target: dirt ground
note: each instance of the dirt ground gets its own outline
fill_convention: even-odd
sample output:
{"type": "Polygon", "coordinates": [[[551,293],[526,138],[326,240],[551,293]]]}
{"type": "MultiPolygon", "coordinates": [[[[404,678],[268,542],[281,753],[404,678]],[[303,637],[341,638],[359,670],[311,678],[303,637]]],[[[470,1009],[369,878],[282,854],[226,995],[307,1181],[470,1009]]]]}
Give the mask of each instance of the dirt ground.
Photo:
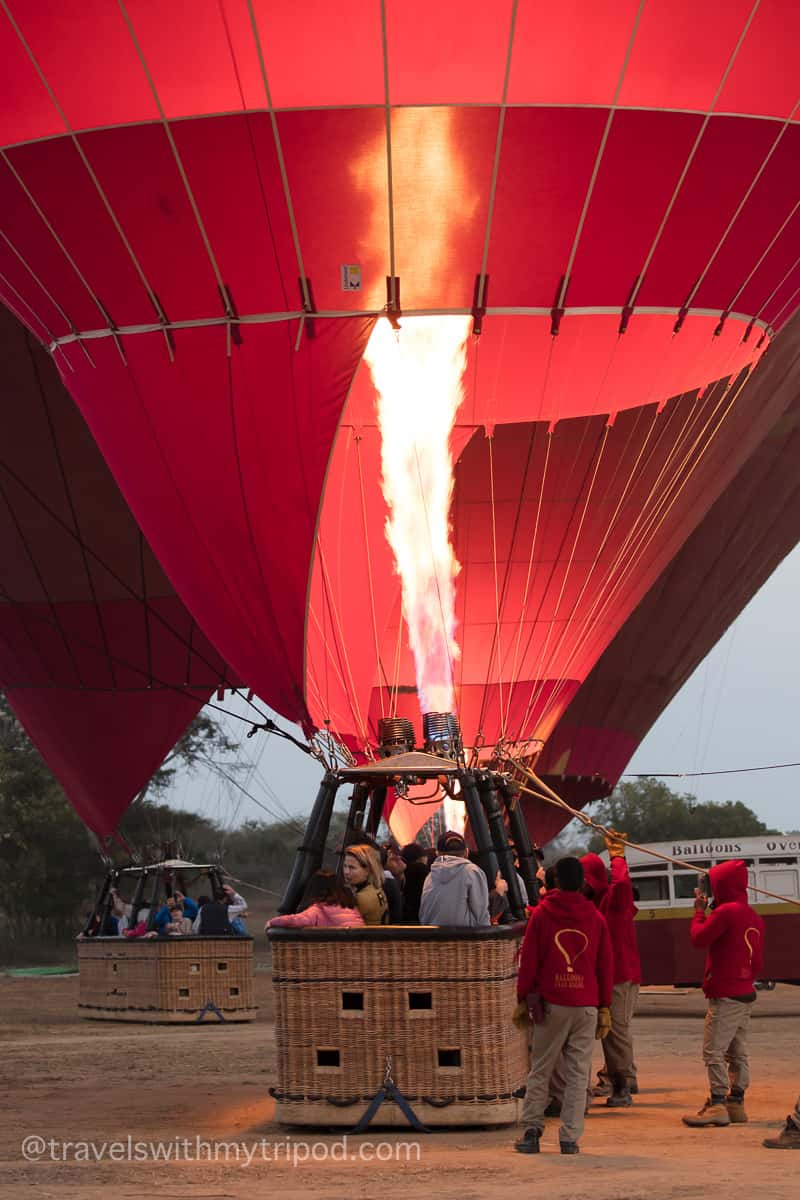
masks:
{"type": "Polygon", "coordinates": [[[579,1158],[558,1155],[558,1122],[549,1122],[538,1159],[512,1153],[513,1129],[447,1131],[419,1137],[410,1131],[371,1131],[342,1145],[341,1134],[283,1129],[274,1123],[268,1087],[275,1082],[275,1045],[269,972],[264,962],[257,971],[258,1022],[251,1025],[159,1027],[85,1021],[77,1016],[77,977],[19,978],[0,976],[0,1086],[0,1189],[7,1200],[36,1193],[43,1198],[144,1200],[156,1190],[173,1200],[247,1200],[280,1194],[281,1200],[400,1196],[460,1200],[541,1195],[553,1200],[583,1196],[598,1200],[706,1200],[711,1195],[727,1200],[755,1196],[760,1200],[795,1200],[799,1193],[800,1155],[763,1150],[760,1140],[780,1123],[800,1090],[800,989],[782,987],[760,996],[751,1027],[753,1083],[748,1099],[749,1125],[693,1131],[681,1125],[680,1114],[697,1108],[706,1093],[700,1055],[704,1005],[700,994],[645,994],[635,1026],[641,1091],[632,1110],[610,1110],[597,1101],[588,1118],[579,1158]],[[145,1143],[182,1141],[182,1157],[163,1161],[115,1161],[112,1155],[151,1154],[145,1143]],[[238,1156],[210,1163],[204,1145],[236,1142],[238,1156]],[[35,1161],[26,1161],[22,1145],[24,1137],[55,1140],[35,1161]],[[301,1161],[307,1155],[328,1161],[301,1161]],[[100,1153],[102,1161],[82,1159],[100,1153]]]}

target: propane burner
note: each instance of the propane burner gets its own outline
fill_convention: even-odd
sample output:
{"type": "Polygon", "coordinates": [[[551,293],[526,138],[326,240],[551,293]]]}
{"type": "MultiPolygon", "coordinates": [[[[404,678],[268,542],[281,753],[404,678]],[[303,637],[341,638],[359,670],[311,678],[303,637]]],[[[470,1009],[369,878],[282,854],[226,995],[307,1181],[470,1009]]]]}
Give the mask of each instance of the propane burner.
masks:
{"type": "Polygon", "coordinates": [[[458,759],[463,750],[460,728],[456,716],[451,713],[425,713],[423,717],[423,728],[425,749],[428,753],[452,759],[458,759]]]}
{"type": "Polygon", "coordinates": [[[415,735],[413,723],[405,718],[389,718],[385,717],[378,720],[378,741],[383,757],[390,757],[414,751],[415,747],[415,735]]]}

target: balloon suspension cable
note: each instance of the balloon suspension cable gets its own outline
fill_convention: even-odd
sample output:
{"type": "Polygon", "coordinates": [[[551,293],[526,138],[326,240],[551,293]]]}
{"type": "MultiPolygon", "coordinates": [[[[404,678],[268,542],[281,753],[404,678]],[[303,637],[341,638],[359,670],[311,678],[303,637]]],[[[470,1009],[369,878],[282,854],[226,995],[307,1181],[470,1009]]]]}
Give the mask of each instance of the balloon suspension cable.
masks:
{"type": "MultiPolygon", "coordinates": [[[[651,848],[631,841],[625,835],[594,821],[584,813],[573,808],[535,774],[521,763],[508,757],[505,761],[517,773],[522,772],[538,791],[521,785],[518,780],[514,781],[523,793],[541,801],[560,808],[581,822],[585,827],[590,828],[606,837],[620,842],[627,847],[700,874],[709,875],[709,869],[656,851],[651,848]]],[[[775,893],[748,883],[748,890],[790,904],[800,907],[800,900],[775,893]]]]}
{"type": "Polygon", "coordinates": [[[269,732],[290,742],[306,754],[314,756],[314,752],[312,747],[302,742],[282,728],[269,718],[267,718],[262,722],[254,723],[246,736],[249,740],[259,731],[269,732]]]}

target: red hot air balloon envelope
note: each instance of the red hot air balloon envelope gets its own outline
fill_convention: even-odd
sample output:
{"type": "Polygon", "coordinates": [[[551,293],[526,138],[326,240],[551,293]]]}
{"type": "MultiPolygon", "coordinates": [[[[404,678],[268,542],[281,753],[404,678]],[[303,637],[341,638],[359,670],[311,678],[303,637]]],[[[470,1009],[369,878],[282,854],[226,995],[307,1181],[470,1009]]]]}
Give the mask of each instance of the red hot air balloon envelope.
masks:
{"type": "Polygon", "coordinates": [[[66,392],[48,355],[8,312],[0,311],[0,400],[4,438],[0,459],[0,686],[81,817],[102,839],[114,831],[125,809],[208,698],[212,688],[226,680],[226,668],[193,621],[155,561],[75,405],[66,392]]]}
{"type": "Polygon", "coordinates": [[[7,304],[48,344],[156,555],[205,632],[234,670],[285,716],[331,729],[363,751],[382,712],[416,711],[415,672],[400,619],[399,588],[384,537],[374,390],[359,362],[376,312],[468,314],[475,324],[452,441],[457,463],[452,510],[459,659],[454,663],[455,701],[467,743],[546,739],[600,655],[779,415],[780,400],[754,405],[750,375],[796,306],[800,284],[796,95],[800,66],[800,16],[790,0],[698,6],[685,0],[569,0],[556,10],[534,0],[480,7],[474,0],[296,6],[229,0],[193,4],[9,3],[0,32],[8,99],[1,97],[0,288],[7,304]]]}

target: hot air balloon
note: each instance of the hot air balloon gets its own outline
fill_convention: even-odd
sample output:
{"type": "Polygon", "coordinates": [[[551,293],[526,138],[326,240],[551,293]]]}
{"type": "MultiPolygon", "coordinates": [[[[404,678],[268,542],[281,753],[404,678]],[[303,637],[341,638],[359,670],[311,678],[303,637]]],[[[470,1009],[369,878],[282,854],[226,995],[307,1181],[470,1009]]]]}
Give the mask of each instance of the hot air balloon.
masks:
{"type": "MultiPolygon", "coordinates": [[[[791,389],[757,389],[799,296],[795,11],[787,0],[703,4],[571,0],[554,12],[538,0],[506,0],[488,12],[474,0],[296,6],[237,0],[181,5],[122,2],[28,6],[9,1],[0,22],[8,101],[0,107],[0,296],[48,347],[168,579],[233,672],[286,717],[334,734],[353,754],[357,784],[383,744],[429,709],[428,747],[472,751],[478,768],[535,760],[610,643],[787,407],[791,389]]],[[[310,823],[320,830],[342,775],[333,772],[310,823]]],[[[414,808],[400,795],[390,818],[413,828],[414,808]]],[[[478,836],[490,875],[496,860],[488,828],[478,836]]],[[[447,780],[440,759],[415,773],[447,780]]],[[[503,814],[485,797],[495,829],[503,814]]],[[[473,828],[483,808],[472,798],[473,828]]]]}

